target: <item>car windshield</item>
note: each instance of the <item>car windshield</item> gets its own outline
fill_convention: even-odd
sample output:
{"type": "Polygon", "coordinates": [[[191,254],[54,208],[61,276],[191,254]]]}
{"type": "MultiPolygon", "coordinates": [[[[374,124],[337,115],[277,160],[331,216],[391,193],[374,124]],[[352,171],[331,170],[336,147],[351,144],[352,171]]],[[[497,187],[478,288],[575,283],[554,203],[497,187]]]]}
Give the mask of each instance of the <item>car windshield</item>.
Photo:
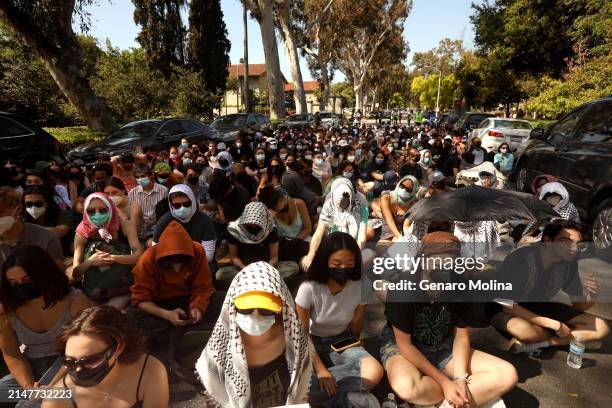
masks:
{"type": "Polygon", "coordinates": [[[497,128],[514,129],[523,129],[528,130],[532,128],[532,127],[529,122],[525,121],[517,121],[499,120],[495,120],[495,127],[497,128]]]}
{"type": "Polygon", "coordinates": [[[450,115],[447,120],[452,123],[453,122],[457,122],[460,118],[460,116],[456,115],[450,115]]]}
{"type": "Polygon", "coordinates": [[[245,120],[245,116],[240,114],[234,114],[232,115],[223,116],[217,119],[212,122],[211,127],[215,128],[220,127],[243,127],[245,120]]]}
{"type": "Polygon", "coordinates": [[[308,116],[305,114],[299,114],[297,115],[292,115],[288,116],[287,120],[290,121],[306,121],[308,120],[308,116]]]}
{"type": "Polygon", "coordinates": [[[163,121],[150,121],[129,123],[125,125],[116,132],[112,134],[109,138],[112,139],[127,139],[137,137],[145,137],[152,136],[155,132],[160,126],[163,121]]]}

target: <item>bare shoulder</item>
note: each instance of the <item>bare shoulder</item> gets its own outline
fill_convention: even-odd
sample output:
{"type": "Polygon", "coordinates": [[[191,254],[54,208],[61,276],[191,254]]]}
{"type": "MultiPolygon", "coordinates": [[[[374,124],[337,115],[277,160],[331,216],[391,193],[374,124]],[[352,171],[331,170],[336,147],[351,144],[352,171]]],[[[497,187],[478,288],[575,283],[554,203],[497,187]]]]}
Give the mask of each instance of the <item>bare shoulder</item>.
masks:
{"type": "Polygon", "coordinates": [[[70,308],[70,314],[73,319],[77,317],[83,310],[96,304],[91,300],[81,291],[77,291],[71,303],[70,308]]]}

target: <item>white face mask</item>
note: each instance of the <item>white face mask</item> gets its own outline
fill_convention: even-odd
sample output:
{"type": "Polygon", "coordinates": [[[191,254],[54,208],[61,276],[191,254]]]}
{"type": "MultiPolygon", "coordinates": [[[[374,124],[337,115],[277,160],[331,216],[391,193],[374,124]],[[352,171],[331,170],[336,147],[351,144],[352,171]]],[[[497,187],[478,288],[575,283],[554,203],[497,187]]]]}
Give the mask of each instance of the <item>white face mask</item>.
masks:
{"type": "Polygon", "coordinates": [[[39,207],[33,206],[29,208],[26,208],[26,210],[35,220],[42,216],[46,211],[46,207],[45,206],[39,207]]]}
{"type": "Polygon", "coordinates": [[[347,160],[350,162],[354,162],[355,158],[355,156],[347,156],[347,160]]]}
{"type": "Polygon", "coordinates": [[[263,316],[258,313],[244,314],[237,313],[236,322],[240,329],[246,333],[251,336],[259,336],[263,334],[267,331],[274,325],[275,321],[275,315],[269,316],[263,316]]]}
{"type": "Polygon", "coordinates": [[[0,217],[0,235],[4,234],[7,231],[13,226],[15,222],[15,218],[12,216],[3,216],[5,217],[0,217]]]}
{"type": "Polygon", "coordinates": [[[115,205],[116,206],[120,206],[123,201],[123,197],[119,196],[112,196],[110,197],[112,201],[115,205]]]}

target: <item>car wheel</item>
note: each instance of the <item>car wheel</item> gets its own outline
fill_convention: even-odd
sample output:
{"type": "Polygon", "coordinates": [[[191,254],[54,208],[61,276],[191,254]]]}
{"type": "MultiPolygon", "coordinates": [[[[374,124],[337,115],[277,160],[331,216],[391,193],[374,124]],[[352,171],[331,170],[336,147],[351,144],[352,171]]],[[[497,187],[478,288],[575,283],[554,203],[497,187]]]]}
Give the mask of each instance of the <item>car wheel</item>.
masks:
{"type": "Polygon", "coordinates": [[[594,213],[592,229],[591,230],[591,236],[595,247],[599,250],[612,250],[612,198],[607,198],[597,208],[594,213]]]}
{"type": "Polygon", "coordinates": [[[519,192],[528,192],[527,189],[527,173],[528,173],[527,169],[523,166],[522,166],[517,170],[516,175],[517,173],[516,180],[516,190],[519,192]]]}

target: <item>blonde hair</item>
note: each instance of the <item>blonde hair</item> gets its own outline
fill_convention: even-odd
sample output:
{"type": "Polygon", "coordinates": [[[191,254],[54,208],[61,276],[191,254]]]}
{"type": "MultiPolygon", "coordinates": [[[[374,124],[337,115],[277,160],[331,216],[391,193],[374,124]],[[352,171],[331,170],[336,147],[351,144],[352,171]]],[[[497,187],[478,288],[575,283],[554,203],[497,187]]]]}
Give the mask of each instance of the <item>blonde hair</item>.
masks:
{"type": "Polygon", "coordinates": [[[0,188],[0,211],[8,209],[13,209],[17,207],[20,203],[21,197],[14,188],[4,186],[0,188]]]}

